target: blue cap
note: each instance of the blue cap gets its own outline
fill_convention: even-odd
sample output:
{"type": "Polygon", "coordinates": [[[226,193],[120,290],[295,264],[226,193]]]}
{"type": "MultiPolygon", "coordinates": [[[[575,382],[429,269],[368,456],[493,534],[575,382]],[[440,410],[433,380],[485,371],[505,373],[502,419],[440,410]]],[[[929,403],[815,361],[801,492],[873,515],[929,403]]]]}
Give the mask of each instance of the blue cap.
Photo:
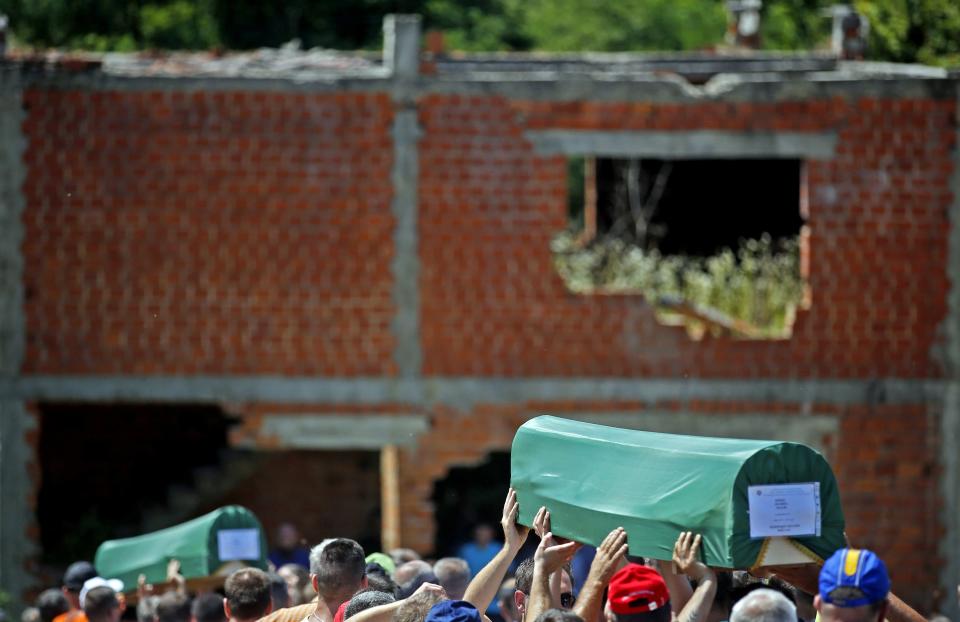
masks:
{"type": "Polygon", "coordinates": [[[468,602],[460,600],[447,600],[439,602],[431,608],[425,619],[425,622],[481,622],[481,617],[479,611],[473,605],[468,602]]]}
{"type": "Polygon", "coordinates": [[[819,575],[819,594],[822,601],[838,607],[848,608],[874,604],[886,598],[890,588],[890,580],[885,564],[874,552],[864,549],[845,548],[837,551],[826,561],[819,575]]]}

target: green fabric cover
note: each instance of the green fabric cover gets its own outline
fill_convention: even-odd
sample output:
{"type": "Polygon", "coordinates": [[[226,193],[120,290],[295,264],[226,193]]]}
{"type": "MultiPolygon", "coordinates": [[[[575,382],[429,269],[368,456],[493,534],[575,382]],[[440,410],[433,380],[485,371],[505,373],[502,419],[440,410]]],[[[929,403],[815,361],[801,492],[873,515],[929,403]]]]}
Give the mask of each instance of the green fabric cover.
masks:
{"type": "Polygon", "coordinates": [[[168,561],[174,558],[181,563],[181,575],[188,579],[213,575],[223,564],[219,557],[218,532],[224,529],[257,529],[260,541],[260,555],[258,559],[242,560],[247,565],[266,570],[266,541],[260,522],[252,512],[241,506],[233,505],[221,508],[192,520],[169,528],[135,537],[105,541],[97,550],[94,564],[99,574],[106,578],[116,578],[123,581],[125,590],[136,589],[138,575],[144,574],[148,582],[157,583],[165,581],[168,561]]]}
{"type": "Polygon", "coordinates": [[[764,540],[750,538],[747,493],[748,485],[820,482],[821,506],[821,536],[794,539],[824,559],[844,545],[844,521],[835,477],[827,461],[817,451],[798,443],[683,436],[615,428],[542,415],[523,424],[516,433],[511,452],[511,481],[520,502],[519,522],[530,526],[539,506],[550,509],[554,534],[597,546],[612,529],[620,525],[627,530],[630,554],[665,560],[671,559],[673,545],[681,531],[693,531],[703,536],[702,551],[709,566],[747,569],[755,564],[764,540]]]}

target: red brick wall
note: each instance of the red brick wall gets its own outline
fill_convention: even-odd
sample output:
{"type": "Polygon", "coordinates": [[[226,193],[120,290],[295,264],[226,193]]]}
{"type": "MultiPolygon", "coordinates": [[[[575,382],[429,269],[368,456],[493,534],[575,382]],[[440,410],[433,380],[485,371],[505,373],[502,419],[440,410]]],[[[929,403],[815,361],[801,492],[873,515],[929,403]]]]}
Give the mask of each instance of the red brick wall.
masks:
{"type": "Polygon", "coordinates": [[[314,95],[238,92],[88,92],[32,90],[24,95],[28,111],[24,129],[28,140],[24,252],[28,341],[24,373],[280,373],[314,375],[389,375],[393,373],[389,263],[392,255],[390,100],[384,95],[314,95]]]}
{"type": "Polygon", "coordinates": [[[940,375],[941,368],[931,355],[936,329],[945,316],[947,230],[954,102],[841,100],[756,104],[709,103],[692,105],[514,102],[494,97],[431,96],[421,103],[420,119],[424,129],[420,166],[421,315],[425,373],[440,375],[529,375],[760,377],[923,377],[940,375]],[[521,132],[542,129],[795,131],[837,131],[838,143],[835,159],[808,162],[812,309],[800,313],[790,341],[747,342],[715,338],[693,343],[681,329],[660,326],[641,296],[585,296],[568,293],[551,265],[550,238],[566,226],[565,163],[563,157],[537,157],[521,132]]]}

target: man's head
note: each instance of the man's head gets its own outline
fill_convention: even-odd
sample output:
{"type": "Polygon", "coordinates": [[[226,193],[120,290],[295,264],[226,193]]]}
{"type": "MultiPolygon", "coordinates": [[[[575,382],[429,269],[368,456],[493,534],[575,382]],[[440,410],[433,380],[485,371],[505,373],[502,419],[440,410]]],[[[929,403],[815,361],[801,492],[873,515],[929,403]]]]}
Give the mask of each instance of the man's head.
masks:
{"type": "Polygon", "coordinates": [[[399,566],[407,562],[421,559],[420,555],[413,550],[408,548],[397,548],[389,551],[390,557],[394,560],[395,566],[399,566]]]}
{"type": "Polygon", "coordinates": [[[301,566],[297,564],[287,564],[282,566],[277,570],[277,574],[285,580],[287,587],[289,606],[296,606],[308,602],[304,597],[304,589],[310,585],[309,572],[301,566]]]}
{"type": "Polygon", "coordinates": [[[495,532],[491,526],[487,524],[479,524],[474,529],[473,535],[474,541],[477,545],[485,547],[492,542],[495,536],[495,532]]]}
{"type": "MultiPolygon", "coordinates": [[[[157,615],[157,608],[159,597],[154,595],[146,595],[139,599],[136,606],[135,611],[138,622],[155,622],[157,615]]],[[[218,597],[218,605],[222,611],[222,601],[218,597]]]]}
{"type": "Polygon", "coordinates": [[[822,622],[871,622],[883,620],[890,586],[889,574],[882,560],[869,550],[844,548],[837,551],[825,562],[819,577],[819,593],[815,598],[814,604],[820,615],[822,622]]]}
{"type": "Polygon", "coordinates": [[[465,560],[455,557],[446,557],[438,560],[433,567],[433,572],[436,576],[449,597],[454,600],[461,600],[470,582],[471,575],[469,566],[465,560]]]}
{"type": "Polygon", "coordinates": [[[310,566],[311,580],[314,588],[320,596],[331,608],[338,607],[360,589],[366,586],[365,571],[366,564],[362,547],[352,539],[339,538],[313,548],[310,554],[310,566]]]}
{"type": "Polygon", "coordinates": [[[734,605],[729,622],[797,622],[796,607],[780,592],[764,588],[760,588],[752,591],[734,605]]]}
{"type": "Polygon", "coordinates": [[[365,588],[353,596],[347,605],[345,612],[344,619],[348,619],[354,615],[369,608],[392,603],[396,600],[392,594],[372,588],[365,588]]]}
{"type": "Polygon", "coordinates": [[[496,598],[496,602],[499,608],[501,616],[505,622],[519,622],[521,618],[520,613],[518,612],[514,596],[516,590],[514,578],[509,578],[502,583],[496,598]]]}
{"type": "Polygon", "coordinates": [[[224,588],[226,597],[223,602],[225,614],[229,619],[242,621],[259,619],[272,611],[271,600],[271,585],[269,577],[264,571],[254,568],[244,568],[233,573],[227,578],[224,588]]]}
{"type": "Polygon", "coordinates": [[[271,586],[271,594],[272,606],[273,610],[290,607],[290,597],[287,584],[284,578],[277,573],[268,573],[271,586]]]}
{"type": "Polygon", "coordinates": [[[35,606],[39,610],[41,622],[50,622],[59,615],[70,610],[70,603],[61,589],[51,588],[44,591],[40,594],[35,602],[35,606]]]}
{"type": "Polygon", "coordinates": [[[122,612],[122,606],[115,590],[107,586],[99,586],[91,588],[84,596],[84,611],[89,622],[119,622],[122,612]]]}
{"type": "Polygon", "coordinates": [[[93,565],[85,561],[78,561],[71,564],[67,569],[64,575],[62,585],[62,592],[66,597],[71,609],[80,609],[79,594],[82,589],[85,582],[97,576],[97,573],[93,565]]]}
{"type": "Polygon", "coordinates": [[[398,566],[393,573],[392,577],[397,584],[402,587],[408,583],[418,575],[423,573],[432,572],[432,568],[428,563],[418,559],[406,562],[398,566]]]}
{"type": "MultiPolygon", "coordinates": [[[[533,579],[534,562],[533,558],[528,558],[519,565],[515,573],[515,582],[514,603],[521,620],[525,619],[526,611],[526,600],[531,592],[533,579]]],[[[564,567],[561,577],[561,608],[570,610],[574,603],[572,575],[569,567],[564,567]]]]}
{"type": "Polygon", "coordinates": [[[191,614],[193,622],[226,622],[223,598],[215,593],[204,593],[198,595],[193,601],[191,608],[191,614]]]}
{"type": "Polygon", "coordinates": [[[283,523],[277,528],[276,536],[277,548],[284,551],[293,551],[300,543],[301,538],[298,530],[292,523],[283,523]]]}
{"type": "Polygon", "coordinates": [[[387,575],[379,573],[367,573],[367,589],[371,589],[389,594],[395,598],[399,595],[399,588],[395,582],[387,575]]]}
{"type": "Polygon", "coordinates": [[[631,563],[620,569],[611,579],[608,590],[608,607],[618,622],[669,622],[671,618],[671,610],[667,586],[659,572],[649,567],[631,563]]]}
{"type": "Polygon", "coordinates": [[[424,622],[432,607],[446,599],[440,592],[429,590],[414,595],[406,599],[399,608],[394,618],[394,622],[424,622]]]}
{"type": "Polygon", "coordinates": [[[174,591],[165,593],[159,597],[156,603],[156,609],[155,613],[157,622],[190,622],[191,614],[191,602],[187,595],[174,591]]]}

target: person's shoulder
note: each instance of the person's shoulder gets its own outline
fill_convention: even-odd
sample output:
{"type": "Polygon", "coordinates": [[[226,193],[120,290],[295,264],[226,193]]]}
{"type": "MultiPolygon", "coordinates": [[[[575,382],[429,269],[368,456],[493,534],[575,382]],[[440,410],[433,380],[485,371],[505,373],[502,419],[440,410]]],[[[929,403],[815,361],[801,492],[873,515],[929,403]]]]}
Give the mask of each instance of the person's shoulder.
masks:
{"type": "Polygon", "coordinates": [[[309,622],[310,614],[315,610],[317,605],[315,602],[276,610],[261,619],[257,622],[309,622]]]}

